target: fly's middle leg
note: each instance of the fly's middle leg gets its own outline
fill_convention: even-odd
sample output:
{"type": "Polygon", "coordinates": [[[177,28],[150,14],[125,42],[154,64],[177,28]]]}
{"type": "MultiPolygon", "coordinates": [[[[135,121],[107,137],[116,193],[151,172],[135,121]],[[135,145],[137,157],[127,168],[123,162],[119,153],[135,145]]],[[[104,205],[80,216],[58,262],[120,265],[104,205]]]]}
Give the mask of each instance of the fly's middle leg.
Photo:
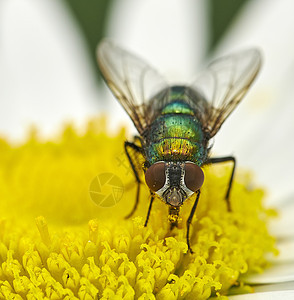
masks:
{"type": "Polygon", "coordinates": [[[137,208],[139,202],[141,181],[140,178],[139,174],[141,170],[140,169],[138,161],[138,155],[142,155],[143,151],[142,147],[139,146],[134,143],[126,141],[124,144],[124,148],[134,174],[137,185],[136,198],[135,203],[132,210],[131,211],[125,218],[129,218],[133,215],[137,208]]]}

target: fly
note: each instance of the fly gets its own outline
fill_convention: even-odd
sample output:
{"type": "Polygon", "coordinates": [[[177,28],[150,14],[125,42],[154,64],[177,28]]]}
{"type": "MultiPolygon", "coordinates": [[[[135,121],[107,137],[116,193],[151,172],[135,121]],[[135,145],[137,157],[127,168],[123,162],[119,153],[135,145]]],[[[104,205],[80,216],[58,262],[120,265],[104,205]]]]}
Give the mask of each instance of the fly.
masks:
{"type": "Polygon", "coordinates": [[[139,134],[132,142],[126,141],[124,145],[125,151],[133,171],[137,184],[137,189],[135,205],[127,217],[132,216],[136,209],[139,201],[140,187],[143,181],[140,177],[143,168],[146,183],[150,191],[150,202],[145,224],[147,226],[153,202],[156,195],[169,206],[169,220],[172,228],[178,225],[180,208],[187,199],[195,195],[195,200],[188,218],[186,238],[189,251],[193,253],[190,244],[189,235],[190,225],[197,206],[200,195],[200,190],[204,182],[203,166],[223,162],[232,162],[233,166],[225,198],[229,212],[231,210],[230,195],[235,169],[236,161],[233,156],[211,158],[209,142],[215,135],[223,123],[241,101],[258,73],[261,65],[261,53],[256,49],[250,49],[215,60],[207,68],[195,81],[188,85],[169,85],[161,75],[143,60],[116,45],[112,41],[105,40],[100,43],[97,52],[98,63],[104,79],[111,90],[132,120],[139,134]],[[144,161],[142,167],[141,157],[144,161]]]}

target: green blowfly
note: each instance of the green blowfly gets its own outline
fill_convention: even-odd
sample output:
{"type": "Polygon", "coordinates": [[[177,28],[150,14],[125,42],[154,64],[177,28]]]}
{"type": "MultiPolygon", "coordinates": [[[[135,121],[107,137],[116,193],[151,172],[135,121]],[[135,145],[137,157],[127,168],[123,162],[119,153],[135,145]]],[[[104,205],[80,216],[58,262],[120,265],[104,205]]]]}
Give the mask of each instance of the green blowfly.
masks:
{"type": "Polygon", "coordinates": [[[236,164],[236,159],[232,156],[214,158],[209,156],[210,149],[209,142],[215,135],[223,123],[240,102],[258,73],[261,65],[261,53],[256,49],[250,49],[215,60],[207,68],[196,80],[189,85],[169,85],[161,75],[143,60],[125,50],[108,40],[104,40],[99,44],[97,52],[98,62],[103,76],[108,86],[131,118],[139,134],[132,142],[126,141],[124,147],[137,183],[136,202],[128,218],[135,212],[139,201],[140,187],[142,183],[141,172],[144,171],[146,183],[150,190],[151,197],[145,225],[147,225],[153,202],[156,195],[169,206],[169,220],[172,228],[178,225],[179,211],[186,199],[195,195],[195,200],[187,221],[187,242],[188,248],[192,254],[189,239],[189,229],[200,195],[200,189],[204,181],[204,174],[201,168],[205,165],[230,161],[233,165],[232,171],[225,198],[229,210],[231,210],[229,198],[236,164]]]}

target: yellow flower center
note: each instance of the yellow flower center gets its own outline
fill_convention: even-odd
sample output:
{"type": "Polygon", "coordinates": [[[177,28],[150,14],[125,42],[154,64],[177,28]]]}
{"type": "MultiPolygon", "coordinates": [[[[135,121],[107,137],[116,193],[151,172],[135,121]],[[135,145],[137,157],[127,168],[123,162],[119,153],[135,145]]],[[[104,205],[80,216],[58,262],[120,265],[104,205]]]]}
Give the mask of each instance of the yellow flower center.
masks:
{"type": "Polygon", "coordinates": [[[224,166],[211,166],[204,169],[206,178],[196,212],[191,227],[191,244],[194,254],[187,253],[185,224],[193,204],[193,200],[187,200],[180,212],[178,228],[170,229],[167,206],[155,198],[147,228],[143,227],[149,204],[149,193],[147,187],[142,187],[139,206],[133,219],[123,219],[131,210],[134,204],[136,192],[133,174],[123,150],[124,130],[115,135],[107,134],[105,119],[90,121],[85,132],[81,134],[71,126],[64,129],[61,137],[53,141],[45,142],[39,139],[36,132],[22,145],[13,145],[4,140],[0,140],[0,185],[1,209],[0,232],[0,299],[206,299],[213,295],[226,295],[232,287],[240,286],[244,289],[241,275],[262,270],[268,265],[264,254],[275,251],[273,238],[269,235],[266,225],[273,211],[265,208],[262,203],[264,191],[252,187],[250,175],[241,172],[234,183],[231,196],[232,212],[228,212],[224,199],[230,171],[224,166]]]}

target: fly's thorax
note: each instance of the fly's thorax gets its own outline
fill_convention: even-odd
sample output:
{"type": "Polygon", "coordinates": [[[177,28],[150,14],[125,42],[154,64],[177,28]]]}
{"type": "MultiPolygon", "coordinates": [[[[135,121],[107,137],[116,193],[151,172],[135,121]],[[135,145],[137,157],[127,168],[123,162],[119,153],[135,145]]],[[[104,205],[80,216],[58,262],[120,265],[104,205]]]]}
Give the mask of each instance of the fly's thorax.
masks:
{"type": "Polygon", "coordinates": [[[167,162],[161,161],[152,165],[146,170],[145,175],[145,179],[147,184],[150,189],[154,192],[166,203],[172,206],[178,207],[182,205],[184,201],[196,192],[202,186],[204,179],[204,174],[201,168],[197,164],[188,161],[184,162],[167,162]]]}
{"type": "Polygon", "coordinates": [[[205,161],[207,157],[206,141],[207,141],[205,132],[203,130],[201,122],[197,118],[194,112],[184,98],[183,87],[174,87],[170,96],[174,100],[168,103],[161,111],[159,115],[152,123],[146,131],[144,135],[145,145],[144,149],[146,154],[146,158],[149,163],[153,164],[158,161],[192,161],[201,166],[205,161]]]}
{"type": "Polygon", "coordinates": [[[162,114],[157,118],[153,122],[150,127],[149,133],[151,134],[150,138],[153,142],[157,142],[163,138],[173,137],[182,138],[188,139],[194,142],[201,141],[204,137],[204,133],[201,124],[194,115],[187,114],[173,113],[167,114],[162,114]]]}
{"type": "Polygon", "coordinates": [[[207,156],[206,141],[201,125],[197,120],[195,116],[178,114],[168,114],[159,116],[151,125],[147,133],[145,151],[147,160],[152,164],[158,161],[191,161],[201,165],[205,162],[207,156]]]}

